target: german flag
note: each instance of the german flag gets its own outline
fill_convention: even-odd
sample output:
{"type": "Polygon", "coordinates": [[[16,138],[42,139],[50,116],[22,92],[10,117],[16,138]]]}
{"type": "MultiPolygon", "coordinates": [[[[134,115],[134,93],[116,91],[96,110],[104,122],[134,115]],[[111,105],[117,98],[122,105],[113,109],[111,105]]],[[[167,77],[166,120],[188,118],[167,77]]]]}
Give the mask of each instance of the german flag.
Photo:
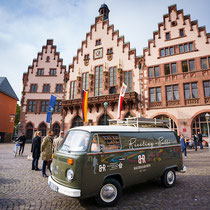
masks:
{"type": "Polygon", "coordinates": [[[83,122],[87,122],[87,107],[88,93],[87,91],[83,90],[82,93],[82,110],[83,118],[83,122]]]}

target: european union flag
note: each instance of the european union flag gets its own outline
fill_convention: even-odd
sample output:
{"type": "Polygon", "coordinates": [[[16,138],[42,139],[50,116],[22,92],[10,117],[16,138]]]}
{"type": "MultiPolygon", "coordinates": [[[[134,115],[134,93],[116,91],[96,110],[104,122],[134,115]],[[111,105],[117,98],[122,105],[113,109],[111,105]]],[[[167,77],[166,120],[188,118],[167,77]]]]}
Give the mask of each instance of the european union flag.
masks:
{"type": "Polygon", "coordinates": [[[52,95],[51,96],[51,97],[48,109],[47,114],[46,122],[49,123],[50,123],[50,122],[52,115],[53,109],[55,105],[56,100],[56,96],[52,95]]]}

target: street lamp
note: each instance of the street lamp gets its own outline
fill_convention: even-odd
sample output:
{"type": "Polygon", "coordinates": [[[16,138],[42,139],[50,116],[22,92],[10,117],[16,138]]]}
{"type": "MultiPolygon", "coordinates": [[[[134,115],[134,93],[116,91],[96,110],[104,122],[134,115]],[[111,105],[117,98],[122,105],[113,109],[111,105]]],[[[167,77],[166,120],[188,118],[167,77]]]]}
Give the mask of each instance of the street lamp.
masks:
{"type": "Polygon", "coordinates": [[[105,116],[104,125],[108,124],[106,123],[107,121],[106,111],[108,106],[108,102],[104,102],[105,116]]]}
{"type": "Polygon", "coordinates": [[[206,112],[205,117],[207,121],[208,137],[208,146],[210,149],[210,142],[209,129],[209,122],[210,116],[208,112],[207,114],[206,112]]]}

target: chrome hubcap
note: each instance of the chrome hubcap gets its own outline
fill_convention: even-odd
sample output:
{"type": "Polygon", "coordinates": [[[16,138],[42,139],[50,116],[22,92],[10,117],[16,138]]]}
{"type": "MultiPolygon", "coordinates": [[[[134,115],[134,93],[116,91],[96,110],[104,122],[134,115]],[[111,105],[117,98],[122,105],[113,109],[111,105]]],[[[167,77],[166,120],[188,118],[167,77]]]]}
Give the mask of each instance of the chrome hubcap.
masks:
{"type": "Polygon", "coordinates": [[[167,174],[167,180],[168,184],[172,185],[173,184],[175,179],[175,175],[174,175],[173,171],[169,171],[167,174]]]}
{"type": "Polygon", "coordinates": [[[107,184],[103,186],[100,192],[101,199],[106,202],[112,202],[117,196],[117,190],[115,186],[111,184],[107,184]]]}

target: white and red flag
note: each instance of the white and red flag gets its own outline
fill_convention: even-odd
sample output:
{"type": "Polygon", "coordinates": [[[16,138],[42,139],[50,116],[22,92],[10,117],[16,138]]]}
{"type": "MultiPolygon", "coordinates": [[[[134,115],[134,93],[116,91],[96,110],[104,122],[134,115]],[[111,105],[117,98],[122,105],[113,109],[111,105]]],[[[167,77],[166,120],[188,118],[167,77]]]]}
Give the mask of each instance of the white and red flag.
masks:
{"type": "Polygon", "coordinates": [[[120,119],[121,117],[121,110],[123,101],[127,87],[127,85],[123,83],[121,89],[119,97],[118,106],[118,117],[116,118],[120,119]]]}

